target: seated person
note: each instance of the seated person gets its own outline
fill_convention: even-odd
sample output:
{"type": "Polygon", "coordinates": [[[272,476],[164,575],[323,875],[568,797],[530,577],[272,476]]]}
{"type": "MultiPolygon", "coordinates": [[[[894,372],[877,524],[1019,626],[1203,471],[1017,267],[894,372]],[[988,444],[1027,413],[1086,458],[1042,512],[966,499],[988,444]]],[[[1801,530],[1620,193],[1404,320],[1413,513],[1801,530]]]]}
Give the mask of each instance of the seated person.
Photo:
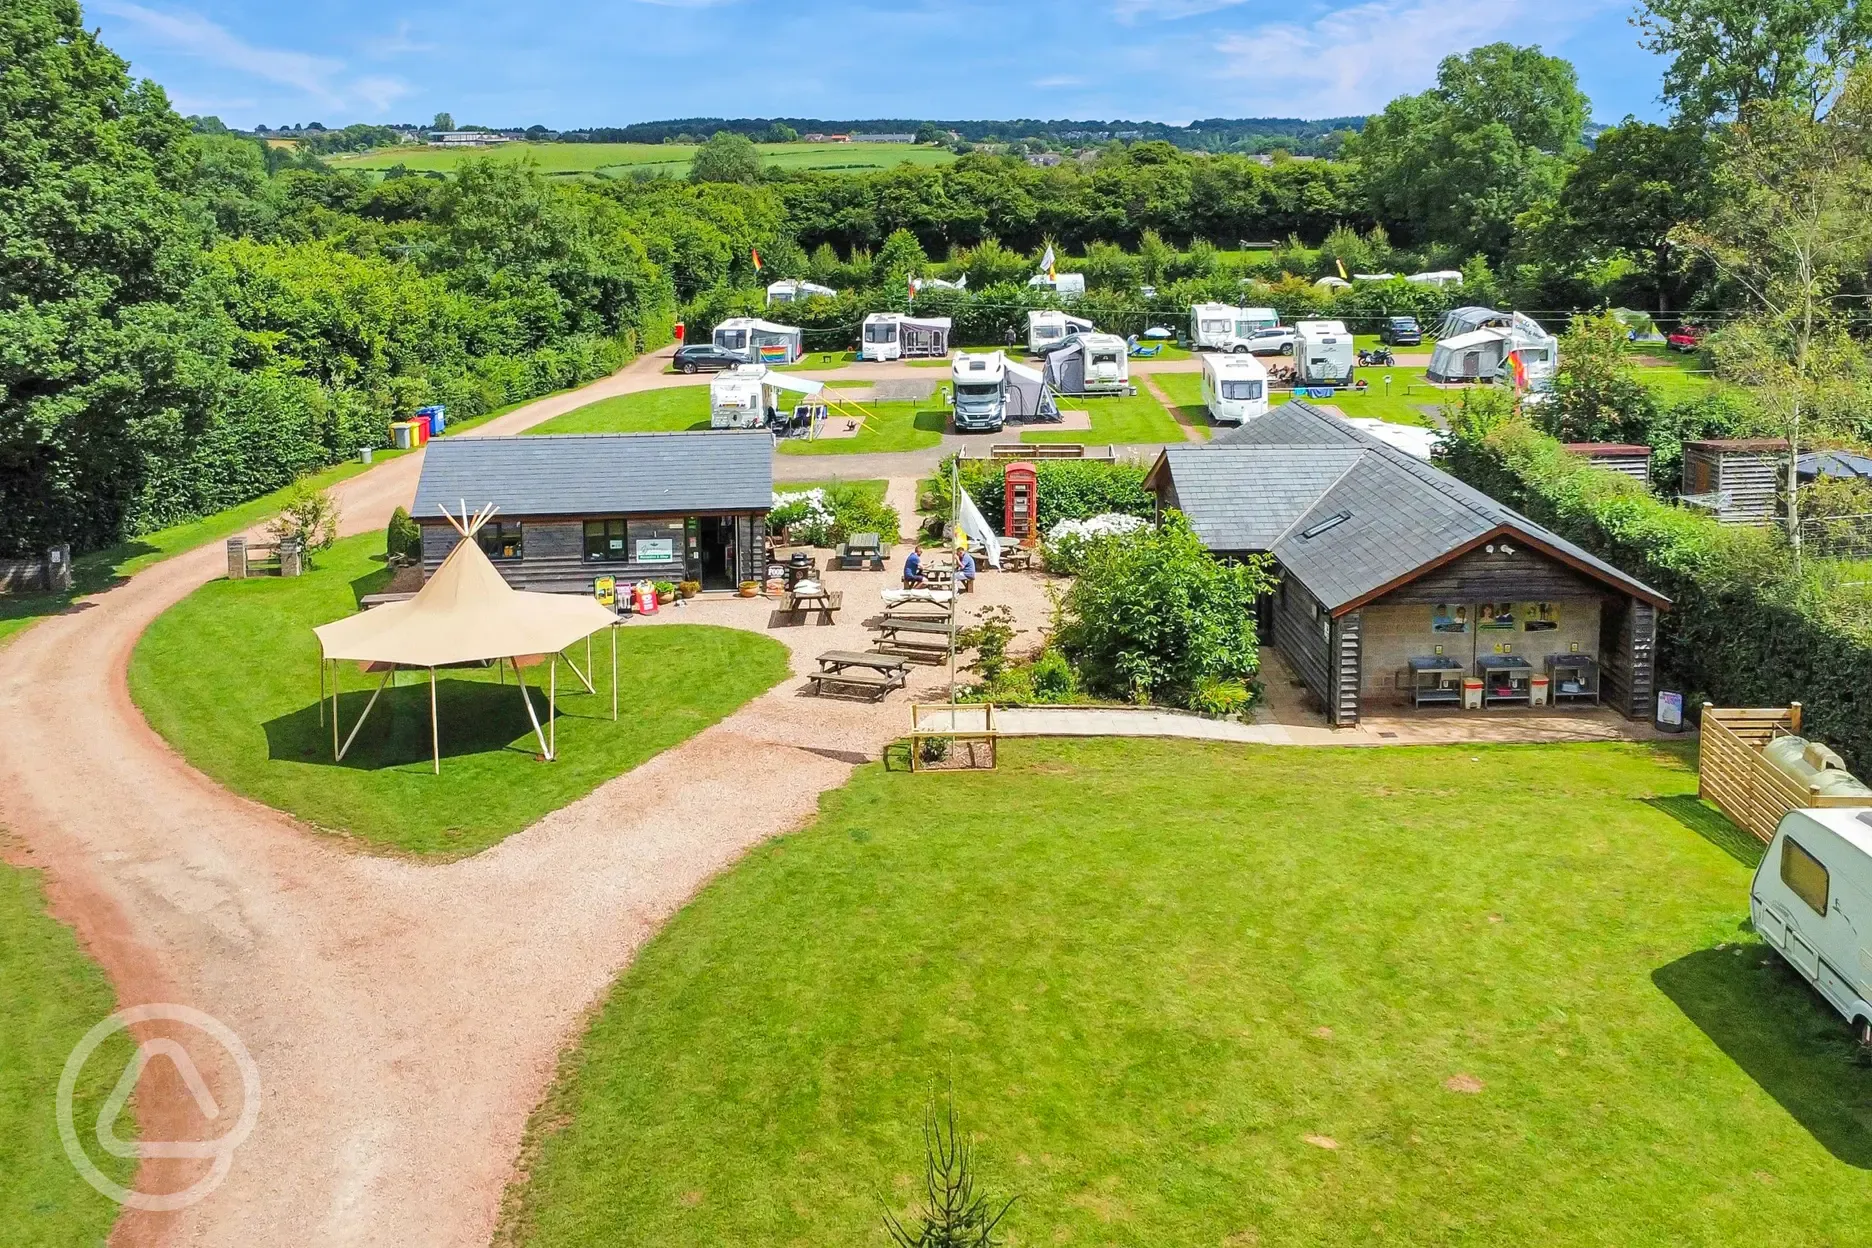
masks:
{"type": "Polygon", "coordinates": [[[957,552],[957,562],[955,575],[956,592],[961,593],[972,592],[972,583],[975,578],[977,570],[975,560],[966,547],[960,547],[957,552]]]}
{"type": "Polygon", "coordinates": [[[902,580],[902,587],[907,590],[923,587],[925,582],[922,566],[922,552],[921,545],[917,544],[905,559],[902,580]]]}

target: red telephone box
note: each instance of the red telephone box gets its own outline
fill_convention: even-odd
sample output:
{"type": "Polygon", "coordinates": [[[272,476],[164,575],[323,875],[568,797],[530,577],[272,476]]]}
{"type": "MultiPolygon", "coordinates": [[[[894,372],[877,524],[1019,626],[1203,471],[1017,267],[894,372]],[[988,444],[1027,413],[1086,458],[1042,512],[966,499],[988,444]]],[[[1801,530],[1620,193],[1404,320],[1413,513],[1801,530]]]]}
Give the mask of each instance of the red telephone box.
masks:
{"type": "Polygon", "coordinates": [[[679,321],[674,324],[674,340],[678,346],[684,345],[686,328],[683,322],[679,321]]]}
{"type": "Polygon", "coordinates": [[[1037,544],[1037,472],[1033,463],[1022,461],[1009,463],[1004,470],[1004,533],[1012,540],[1021,545],[1032,546],[1037,544]]]}

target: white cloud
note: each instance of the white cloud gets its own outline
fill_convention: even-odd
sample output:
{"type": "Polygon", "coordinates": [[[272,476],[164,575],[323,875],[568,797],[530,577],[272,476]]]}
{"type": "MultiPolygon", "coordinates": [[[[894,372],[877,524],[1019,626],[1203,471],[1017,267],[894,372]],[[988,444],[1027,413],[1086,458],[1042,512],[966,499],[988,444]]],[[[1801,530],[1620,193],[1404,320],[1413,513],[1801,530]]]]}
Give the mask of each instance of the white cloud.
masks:
{"type": "Polygon", "coordinates": [[[338,111],[362,104],[382,112],[393,101],[411,93],[413,88],[402,80],[382,75],[347,79],[345,63],[335,58],[253,45],[206,17],[188,12],[164,12],[123,0],[104,0],[97,8],[138,28],[145,37],[179,52],[301,92],[313,102],[338,111]]]}
{"type": "Polygon", "coordinates": [[[1068,75],[1052,75],[1033,80],[1031,85],[1037,88],[1048,89],[1073,88],[1085,86],[1088,82],[1085,78],[1068,75]]]}
{"type": "Polygon", "coordinates": [[[1444,58],[1496,40],[1526,42],[1536,30],[1547,45],[1557,44],[1572,28],[1620,0],[1577,0],[1564,6],[1538,0],[1498,0],[1485,4],[1448,3],[1443,0],[1412,0],[1407,6],[1378,2],[1359,3],[1325,15],[1308,24],[1274,23],[1224,37],[1213,48],[1225,59],[1216,77],[1251,81],[1254,89],[1233,101],[1236,109],[1272,115],[1307,117],[1347,115],[1377,111],[1398,95],[1425,89],[1434,82],[1436,66],[1444,58]]]}

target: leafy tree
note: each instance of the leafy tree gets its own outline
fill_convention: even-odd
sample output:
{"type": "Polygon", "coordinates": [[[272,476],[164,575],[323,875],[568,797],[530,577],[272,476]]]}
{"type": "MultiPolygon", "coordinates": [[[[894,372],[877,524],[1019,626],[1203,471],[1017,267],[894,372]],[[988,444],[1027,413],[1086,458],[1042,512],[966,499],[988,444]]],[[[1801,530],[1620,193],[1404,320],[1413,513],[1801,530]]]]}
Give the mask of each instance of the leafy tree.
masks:
{"type": "Polygon", "coordinates": [[[290,491],[284,509],[268,524],[267,531],[277,541],[290,538],[300,541],[307,568],[312,566],[314,555],[330,548],[336,543],[341,511],[335,496],[328,490],[319,490],[302,481],[290,491]]]}
{"type": "Polygon", "coordinates": [[[1575,317],[1560,343],[1561,366],[1552,401],[1536,410],[1543,429],[1564,442],[1613,442],[1650,444],[1659,405],[1651,389],[1639,380],[1627,354],[1625,327],[1611,314],[1575,317]]]}
{"type": "Polygon", "coordinates": [[[1681,284],[1681,228],[1700,219],[1710,208],[1713,171],[1710,164],[1710,142],[1701,131],[1685,126],[1662,127],[1629,119],[1599,135],[1596,145],[1569,173],[1558,197],[1559,247],[1571,255],[1628,256],[1644,267],[1658,312],[1670,312],[1681,284]]]}
{"type": "Polygon", "coordinates": [[[1400,97],[1371,120],[1353,148],[1363,168],[1373,211],[1392,231],[1408,239],[1448,241],[1498,258],[1506,253],[1518,215],[1557,190],[1568,159],[1579,149],[1588,106],[1570,62],[1499,42],[1441,62],[1436,87],[1419,95],[1400,97]]]}
{"type": "Polygon", "coordinates": [[[1259,665],[1253,610],[1256,597],[1274,585],[1265,556],[1227,564],[1210,554],[1180,512],[1170,512],[1158,527],[1134,534],[1097,540],[1088,545],[1083,569],[1064,599],[1058,643],[1093,692],[1142,703],[1156,700],[1185,706],[1206,682],[1252,678],[1259,665]]]}
{"type": "Polygon", "coordinates": [[[949,138],[949,133],[931,122],[924,122],[915,130],[915,142],[919,144],[941,144],[947,142],[949,138]]]}
{"type": "Polygon", "coordinates": [[[711,182],[753,184],[760,182],[762,166],[760,154],[751,140],[744,135],[726,131],[717,131],[698,150],[691,166],[690,181],[697,183],[711,182]]]}
{"type": "Polygon", "coordinates": [[[913,233],[906,229],[898,229],[888,237],[876,257],[875,266],[884,276],[886,284],[904,284],[909,277],[921,276],[928,263],[927,257],[921,244],[913,233]]]}
{"type": "Polygon", "coordinates": [[[764,134],[764,141],[770,143],[790,143],[797,142],[800,137],[799,132],[791,126],[775,121],[764,134]]]}
{"type": "Polygon", "coordinates": [[[84,28],[76,0],[14,0],[0,12],[0,184],[0,383],[0,554],[37,550],[66,539],[86,547],[113,538],[146,473],[149,444],[165,430],[198,426],[206,406],[203,390],[220,324],[200,296],[195,258],[201,232],[185,197],[194,165],[187,127],[154,83],[131,84],[125,63],[84,28]]]}
{"type": "Polygon", "coordinates": [[[452,131],[456,129],[455,121],[449,112],[444,111],[435,114],[432,123],[432,129],[438,131],[452,131]]]}
{"type": "Polygon", "coordinates": [[[1138,275],[1145,284],[1153,285],[1166,279],[1167,271],[1176,254],[1174,248],[1167,244],[1156,230],[1146,229],[1141,236],[1138,249],[1138,275]]]}
{"type": "Polygon", "coordinates": [[[1646,49],[1671,59],[1663,78],[1663,97],[1677,108],[1680,119],[1694,126],[1738,118],[1757,104],[1781,100],[1817,119],[1837,97],[1847,74],[1859,64],[1872,38],[1872,5],[1863,0],[1644,0],[1642,12],[1635,18],[1646,49]]]}

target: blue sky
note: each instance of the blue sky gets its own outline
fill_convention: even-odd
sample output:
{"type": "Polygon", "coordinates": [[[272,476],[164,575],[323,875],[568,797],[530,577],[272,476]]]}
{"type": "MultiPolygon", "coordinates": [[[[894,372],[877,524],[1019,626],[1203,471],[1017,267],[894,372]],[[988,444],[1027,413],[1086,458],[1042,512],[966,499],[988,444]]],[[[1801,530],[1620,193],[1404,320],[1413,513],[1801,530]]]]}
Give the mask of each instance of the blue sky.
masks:
{"type": "Polygon", "coordinates": [[[286,5],[216,0],[86,0],[86,20],[142,75],[163,83],[182,112],[216,113],[234,125],[426,120],[445,109],[460,123],[570,127],[692,116],[1129,118],[1179,122],[1213,116],[1332,116],[1373,112],[1390,98],[1429,86],[1441,57],[1496,40],[1533,43],[1576,62],[1597,120],[1658,116],[1659,63],[1636,46],[1629,0],[1223,0],[900,0],[857,4],[822,0],[568,0],[550,6],[461,0],[445,5],[406,0],[316,0],[286,5]]]}

